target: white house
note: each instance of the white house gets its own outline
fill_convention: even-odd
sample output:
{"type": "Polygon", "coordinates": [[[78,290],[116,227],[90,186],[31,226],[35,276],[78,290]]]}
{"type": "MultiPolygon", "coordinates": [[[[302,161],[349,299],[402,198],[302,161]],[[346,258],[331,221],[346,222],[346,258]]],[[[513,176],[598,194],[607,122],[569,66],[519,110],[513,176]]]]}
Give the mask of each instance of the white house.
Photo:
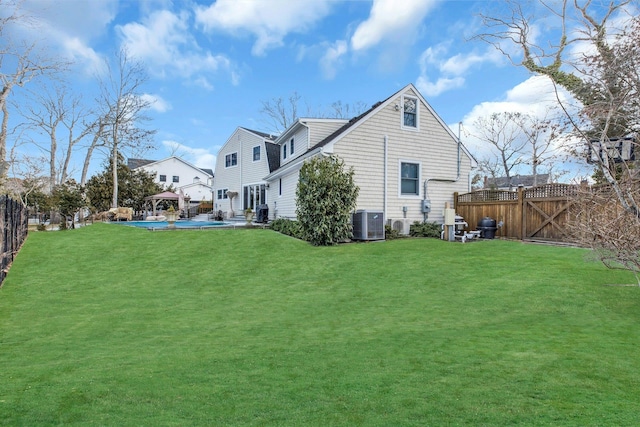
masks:
{"type": "Polygon", "coordinates": [[[371,109],[347,122],[341,120],[327,121],[299,120],[273,142],[280,147],[280,165],[262,179],[266,184],[270,218],[296,218],[295,194],[300,169],[304,161],[312,157],[334,155],[344,160],[345,166],[353,167],[355,183],[360,189],[356,209],[383,212],[385,220],[401,221],[405,232],[413,221],[430,221],[443,222],[443,212],[446,202],[453,203],[453,192],[466,192],[470,190],[471,169],[476,166],[475,160],[414,86],[409,84],[385,100],[374,105],[371,109]]]}
{"type": "Polygon", "coordinates": [[[279,166],[279,146],[273,144],[276,136],[242,127],[238,127],[227,140],[218,153],[215,168],[214,199],[214,210],[223,211],[226,217],[232,216],[232,211],[238,213],[248,208],[255,209],[258,205],[266,203],[266,183],[263,178],[279,166]],[[229,193],[237,193],[237,197],[229,199],[229,193]]]}
{"type": "Polygon", "coordinates": [[[142,159],[128,159],[128,165],[131,170],[141,169],[155,174],[155,182],[163,186],[165,189],[172,186],[176,192],[181,190],[186,198],[190,198],[190,205],[196,205],[202,201],[210,201],[212,197],[213,173],[212,169],[207,169],[199,168],[176,156],[172,156],[158,161],[142,159]]]}

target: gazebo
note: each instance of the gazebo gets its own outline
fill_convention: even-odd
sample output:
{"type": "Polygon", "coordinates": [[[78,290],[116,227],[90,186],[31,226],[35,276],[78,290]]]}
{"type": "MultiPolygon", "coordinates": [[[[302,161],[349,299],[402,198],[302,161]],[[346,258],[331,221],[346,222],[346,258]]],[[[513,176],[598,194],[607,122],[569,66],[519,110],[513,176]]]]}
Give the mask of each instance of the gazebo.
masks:
{"type": "Polygon", "coordinates": [[[172,201],[177,200],[179,209],[184,209],[184,200],[185,198],[183,194],[178,194],[170,191],[166,191],[161,193],[146,197],[145,198],[145,204],[150,201],[152,204],[152,212],[154,217],[156,216],[157,206],[161,201],[172,201]]]}

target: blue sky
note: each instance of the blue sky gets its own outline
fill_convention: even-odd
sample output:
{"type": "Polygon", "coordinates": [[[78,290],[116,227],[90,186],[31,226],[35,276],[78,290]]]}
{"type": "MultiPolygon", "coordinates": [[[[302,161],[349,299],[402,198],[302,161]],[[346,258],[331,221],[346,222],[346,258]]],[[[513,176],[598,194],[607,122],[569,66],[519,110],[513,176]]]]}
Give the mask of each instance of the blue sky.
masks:
{"type": "MultiPolygon", "coordinates": [[[[22,6],[40,19],[38,29],[23,30],[22,36],[38,38],[49,54],[73,59],[72,84],[89,101],[95,96],[94,75],[104,68],[104,60],[124,45],[133,56],[144,62],[149,76],[144,92],[154,103],[149,114],[153,119],[151,127],[158,130],[154,140],[155,150],[145,153],[144,157],[157,160],[175,153],[200,167],[213,168],[216,154],[237,126],[270,132],[261,111],[262,102],[297,92],[301,97],[302,115],[326,113],[333,102],[374,104],[411,82],[457,134],[459,121],[468,130],[476,117],[498,111],[537,112],[550,93],[546,82],[513,65],[491,46],[470,38],[483,30],[477,13],[498,10],[505,4],[500,1],[366,0],[223,0],[213,1],[113,0],[26,0],[22,6]]],[[[463,140],[477,157],[481,149],[463,133],[463,140]]],[[[92,170],[100,170],[104,159],[99,155],[94,159],[92,170]]],[[[78,173],[82,165],[77,157],[74,171],[78,173]]]]}

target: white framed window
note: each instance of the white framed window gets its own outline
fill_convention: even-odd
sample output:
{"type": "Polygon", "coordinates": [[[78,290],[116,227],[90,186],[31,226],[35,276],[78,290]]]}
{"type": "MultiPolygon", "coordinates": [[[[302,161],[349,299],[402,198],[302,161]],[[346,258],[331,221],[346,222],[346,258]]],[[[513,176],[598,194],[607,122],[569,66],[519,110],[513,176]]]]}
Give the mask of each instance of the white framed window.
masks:
{"type": "Polygon", "coordinates": [[[224,188],[226,189],[218,189],[217,192],[217,199],[220,200],[224,199],[228,199],[227,193],[228,191],[228,189],[224,188]]]}
{"type": "Polygon", "coordinates": [[[399,190],[400,196],[411,197],[420,197],[420,172],[421,165],[419,162],[407,161],[400,161],[399,170],[400,181],[399,186],[399,190]]]}
{"type": "Polygon", "coordinates": [[[402,96],[402,102],[403,110],[402,127],[408,129],[413,129],[417,130],[419,127],[419,102],[417,98],[409,96],[402,96]]]}
{"type": "Polygon", "coordinates": [[[162,174],[160,175],[159,176],[159,181],[162,182],[166,182],[167,178],[166,175],[162,174]]]}
{"type": "Polygon", "coordinates": [[[257,146],[253,147],[253,161],[255,162],[260,160],[261,158],[261,151],[260,146],[257,146]]]}
{"type": "Polygon", "coordinates": [[[237,152],[232,153],[228,154],[225,157],[225,166],[226,168],[236,166],[237,164],[237,152]]]}
{"type": "Polygon", "coordinates": [[[291,138],[290,143],[290,154],[293,155],[295,151],[294,146],[294,138],[291,138]]]}
{"type": "Polygon", "coordinates": [[[172,182],[175,183],[179,183],[179,176],[172,176],[172,182]]]}
{"type": "Polygon", "coordinates": [[[287,145],[286,142],[283,146],[283,160],[287,158],[287,145]]]}

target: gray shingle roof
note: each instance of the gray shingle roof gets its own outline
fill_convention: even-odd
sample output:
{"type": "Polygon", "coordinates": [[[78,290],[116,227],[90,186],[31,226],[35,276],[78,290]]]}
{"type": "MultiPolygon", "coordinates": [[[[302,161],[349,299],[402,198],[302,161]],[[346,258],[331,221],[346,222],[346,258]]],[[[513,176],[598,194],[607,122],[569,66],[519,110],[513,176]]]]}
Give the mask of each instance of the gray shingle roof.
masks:
{"type": "Polygon", "coordinates": [[[277,139],[277,135],[274,135],[266,133],[259,131],[254,130],[244,127],[240,127],[243,129],[247,131],[255,134],[263,138],[273,141],[276,139],[277,139]]]}
{"type": "Polygon", "coordinates": [[[136,169],[145,165],[156,162],[154,161],[156,160],[140,159],[134,158],[131,158],[127,159],[127,166],[132,170],[136,169]]]}
{"type": "Polygon", "coordinates": [[[280,146],[269,142],[265,142],[265,144],[269,169],[269,173],[273,172],[280,167],[280,146]]]}
{"type": "MultiPolygon", "coordinates": [[[[511,187],[517,187],[521,186],[526,187],[532,187],[534,184],[534,175],[516,175],[511,177],[510,176],[511,183],[511,187]]],[[[485,184],[485,188],[509,188],[509,182],[507,177],[498,177],[496,178],[487,178],[485,184]]],[[[537,185],[546,184],[549,180],[549,174],[537,174],[537,185]]]]}

